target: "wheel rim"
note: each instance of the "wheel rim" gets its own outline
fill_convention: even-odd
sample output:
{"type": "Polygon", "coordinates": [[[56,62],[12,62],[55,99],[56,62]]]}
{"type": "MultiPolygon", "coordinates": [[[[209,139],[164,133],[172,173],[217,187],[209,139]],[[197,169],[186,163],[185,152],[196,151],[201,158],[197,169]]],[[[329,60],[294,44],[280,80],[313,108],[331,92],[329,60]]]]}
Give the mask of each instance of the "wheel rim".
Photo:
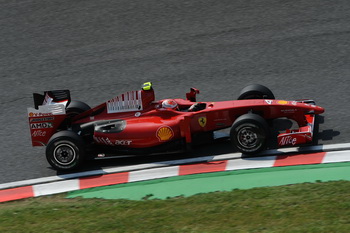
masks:
{"type": "Polygon", "coordinates": [[[76,151],[71,145],[67,144],[59,144],[55,149],[53,154],[54,156],[55,161],[61,165],[69,165],[76,160],[76,151]]]}
{"type": "Polygon", "coordinates": [[[257,133],[250,127],[244,127],[240,129],[237,134],[237,137],[239,144],[245,148],[250,149],[257,147],[259,143],[259,137],[257,133]]]}

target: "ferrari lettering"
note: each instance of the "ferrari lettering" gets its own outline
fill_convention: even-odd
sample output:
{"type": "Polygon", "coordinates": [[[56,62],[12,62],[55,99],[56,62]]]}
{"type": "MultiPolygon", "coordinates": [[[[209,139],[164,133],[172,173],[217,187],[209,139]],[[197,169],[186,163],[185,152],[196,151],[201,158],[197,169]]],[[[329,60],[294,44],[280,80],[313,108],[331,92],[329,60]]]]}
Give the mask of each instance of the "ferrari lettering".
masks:
{"type": "Polygon", "coordinates": [[[298,110],[296,109],[282,109],[281,112],[284,113],[294,113],[298,110]]]}
{"type": "Polygon", "coordinates": [[[34,129],[50,128],[53,128],[53,123],[49,122],[44,122],[42,123],[35,123],[31,124],[31,128],[34,129]]]}
{"type": "Polygon", "coordinates": [[[280,146],[290,145],[294,145],[293,146],[296,144],[297,140],[297,138],[293,138],[292,136],[288,136],[281,138],[280,143],[279,142],[280,146]]]}

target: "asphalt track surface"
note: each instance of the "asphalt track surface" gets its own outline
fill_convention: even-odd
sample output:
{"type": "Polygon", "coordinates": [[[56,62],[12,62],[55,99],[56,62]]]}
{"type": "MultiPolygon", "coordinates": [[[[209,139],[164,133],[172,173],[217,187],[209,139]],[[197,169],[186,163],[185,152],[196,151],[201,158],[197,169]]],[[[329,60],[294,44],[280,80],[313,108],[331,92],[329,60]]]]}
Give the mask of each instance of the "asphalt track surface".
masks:
{"type": "MultiPolygon", "coordinates": [[[[278,99],[312,98],[325,109],[319,128],[319,144],[349,143],[350,129],[349,91],[350,85],[350,1],[290,1],[268,0],[177,1],[131,0],[104,1],[86,0],[82,1],[62,0],[42,1],[36,0],[0,0],[0,152],[0,183],[57,175],[46,162],[44,148],[31,148],[26,107],[33,106],[32,93],[55,89],[70,89],[73,99],[83,101],[94,106],[123,92],[138,89],[144,81],[153,81],[157,99],[183,97],[188,89],[193,86],[201,90],[198,101],[217,101],[235,99],[242,88],[248,84],[259,83],[270,87],[278,99]]],[[[136,159],[120,159],[89,164],[86,169],[156,161],[169,158],[156,156],[136,159]]],[[[232,152],[228,143],[223,143],[199,149],[195,156],[232,152]]],[[[176,155],[182,157],[191,155],[176,155]]]]}

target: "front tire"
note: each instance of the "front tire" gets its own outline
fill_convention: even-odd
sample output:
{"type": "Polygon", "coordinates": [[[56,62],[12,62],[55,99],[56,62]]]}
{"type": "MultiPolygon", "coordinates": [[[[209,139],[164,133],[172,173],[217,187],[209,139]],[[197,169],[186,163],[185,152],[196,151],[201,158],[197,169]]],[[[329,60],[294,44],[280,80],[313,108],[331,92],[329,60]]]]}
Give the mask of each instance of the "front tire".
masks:
{"type": "Polygon", "coordinates": [[[260,116],[256,114],[249,113],[241,116],[237,118],[233,124],[231,129],[230,134],[231,141],[234,147],[239,151],[244,154],[251,155],[256,154],[260,152],[266,148],[266,143],[269,133],[268,125],[266,121],[260,116]]]}
{"type": "Polygon", "coordinates": [[[252,85],[246,86],[246,87],[242,89],[238,98],[237,98],[238,100],[253,99],[275,99],[275,97],[271,90],[265,86],[258,84],[254,84],[252,85]]]}
{"type": "Polygon", "coordinates": [[[49,141],[46,150],[46,158],[49,163],[55,170],[62,171],[74,170],[80,166],[84,160],[85,156],[84,142],[78,135],[71,131],[65,130],[66,131],[61,131],[53,135],[49,141]]]}

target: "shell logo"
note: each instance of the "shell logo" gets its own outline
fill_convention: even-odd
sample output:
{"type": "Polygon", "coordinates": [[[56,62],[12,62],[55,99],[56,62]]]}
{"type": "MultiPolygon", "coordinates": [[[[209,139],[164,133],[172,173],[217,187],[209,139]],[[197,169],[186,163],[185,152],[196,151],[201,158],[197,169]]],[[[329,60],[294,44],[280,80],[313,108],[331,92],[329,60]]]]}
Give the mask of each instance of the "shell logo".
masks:
{"type": "Polygon", "coordinates": [[[168,126],[162,126],[157,130],[156,135],[157,137],[161,142],[170,140],[174,135],[174,133],[172,129],[168,126]]]}
{"type": "Polygon", "coordinates": [[[279,103],[278,104],[284,105],[288,104],[288,101],[282,100],[277,102],[279,103]]]}

